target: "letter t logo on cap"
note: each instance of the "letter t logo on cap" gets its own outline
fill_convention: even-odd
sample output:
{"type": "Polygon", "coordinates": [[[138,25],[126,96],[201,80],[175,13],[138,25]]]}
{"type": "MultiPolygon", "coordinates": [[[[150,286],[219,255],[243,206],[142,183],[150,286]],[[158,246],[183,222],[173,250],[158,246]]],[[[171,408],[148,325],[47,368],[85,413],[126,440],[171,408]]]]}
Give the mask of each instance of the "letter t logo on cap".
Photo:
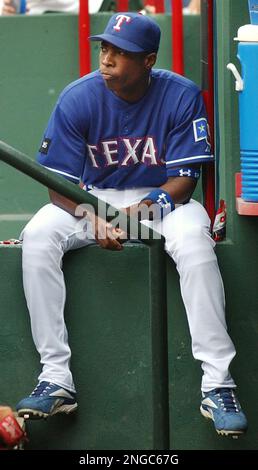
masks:
{"type": "Polygon", "coordinates": [[[124,15],[118,15],[116,18],[117,22],[116,24],[113,28],[114,30],[119,31],[121,30],[121,24],[122,26],[123,22],[125,22],[129,23],[131,21],[131,17],[124,15]]]}

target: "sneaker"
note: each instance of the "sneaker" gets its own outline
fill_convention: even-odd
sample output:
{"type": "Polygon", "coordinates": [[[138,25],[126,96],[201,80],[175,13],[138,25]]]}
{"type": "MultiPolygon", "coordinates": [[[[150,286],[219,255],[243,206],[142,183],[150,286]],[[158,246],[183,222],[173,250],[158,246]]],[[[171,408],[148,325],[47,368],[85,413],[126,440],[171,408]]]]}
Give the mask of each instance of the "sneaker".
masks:
{"type": "Polygon", "coordinates": [[[19,416],[32,419],[46,418],[58,413],[64,413],[68,414],[77,409],[76,394],[69,391],[53,383],[44,381],[38,384],[29,397],[25,398],[18,403],[16,407],[19,416]]]}
{"type": "Polygon", "coordinates": [[[212,419],[216,430],[218,434],[236,436],[244,433],[247,429],[247,420],[245,415],[243,412],[233,389],[227,388],[217,388],[205,393],[201,403],[200,411],[204,417],[212,419]]]}

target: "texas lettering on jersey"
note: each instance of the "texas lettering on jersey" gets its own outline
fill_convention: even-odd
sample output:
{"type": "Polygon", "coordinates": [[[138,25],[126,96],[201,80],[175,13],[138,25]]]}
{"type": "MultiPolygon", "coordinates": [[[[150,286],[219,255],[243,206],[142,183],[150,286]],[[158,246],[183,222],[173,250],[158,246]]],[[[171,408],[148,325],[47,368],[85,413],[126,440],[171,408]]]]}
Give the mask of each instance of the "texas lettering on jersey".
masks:
{"type": "Polygon", "coordinates": [[[93,168],[99,168],[115,166],[119,166],[124,167],[137,164],[139,163],[147,165],[157,165],[162,162],[158,159],[154,138],[152,137],[145,137],[141,138],[122,138],[103,141],[98,145],[91,145],[87,144],[88,152],[93,168]],[[119,160],[119,155],[123,155],[122,159],[119,160]]]}

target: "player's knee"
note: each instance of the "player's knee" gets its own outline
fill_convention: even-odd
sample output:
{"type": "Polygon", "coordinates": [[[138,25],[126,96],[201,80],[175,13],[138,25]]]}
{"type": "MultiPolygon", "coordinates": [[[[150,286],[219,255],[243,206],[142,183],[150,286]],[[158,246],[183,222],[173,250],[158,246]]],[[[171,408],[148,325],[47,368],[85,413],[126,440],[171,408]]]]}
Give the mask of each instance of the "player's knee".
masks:
{"type": "Polygon", "coordinates": [[[48,226],[38,226],[29,223],[24,229],[21,236],[23,243],[23,251],[37,249],[37,251],[44,251],[50,247],[51,245],[55,244],[55,236],[54,232],[50,230],[48,226]]]}
{"type": "Polygon", "coordinates": [[[191,226],[187,225],[176,232],[176,237],[174,233],[170,243],[169,239],[167,239],[167,250],[171,255],[175,262],[178,263],[181,258],[181,260],[186,259],[190,262],[191,258],[196,263],[199,258],[200,263],[203,258],[208,259],[214,259],[215,255],[214,250],[215,243],[212,238],[209,231],[208,227],[196,226],[191,226]]]}
{"type": "Polygon", "coordinates": [[[180,227],[177,236],[177,240],[179,244],[183,247],[200,247],[204,246],[209,245],[213,248],[215,244],[210,234],[209,227],[198,225],[187,225],[180,227]]]}

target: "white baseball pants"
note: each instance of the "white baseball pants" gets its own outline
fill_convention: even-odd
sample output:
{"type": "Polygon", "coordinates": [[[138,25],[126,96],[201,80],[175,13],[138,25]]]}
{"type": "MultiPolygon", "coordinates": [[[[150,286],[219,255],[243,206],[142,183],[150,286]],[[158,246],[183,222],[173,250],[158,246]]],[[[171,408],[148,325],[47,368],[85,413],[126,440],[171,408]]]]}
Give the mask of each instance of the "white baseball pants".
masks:
{"type": "MultiPolygon", "coordinates": [[[[194,358],[201,361],[203,370],[202,391],[205,392],[218,387],[236,387],[229,371],[229,365],[235,354],[235,348],[228,334],[225,319],[225,305],[223,285],[214,250],[215,244],[209,233],[210,220],[203,206],[192,199],[188,204],[179,206],[161,221],[145,222],[166,237],[165,250],[176,264],[180,277],[181,292],[187,315],[192,341],[192,350],[194,358]]],[[[85,223],[54,205],[48,204],[40,209],[23,230],[21,237],[23,241],[23,274],[24,290],[30,315],[33,339],[40,356],[43,369],[38,379],[55,383],[71,391],[75,391],[72,375],[69,367],[71,352],[69,347],[67,331],[64,320],[64,310],[66,291],[62,267],[62,259],[65,252],[94,243],[91,227],[89,222],[85,228],[85,223]]],[[[112,189],[101,190],[95,189],[90,192],[117,208],[127,207],[140,201],[153,187],[120,191],[112,189]]]]}

